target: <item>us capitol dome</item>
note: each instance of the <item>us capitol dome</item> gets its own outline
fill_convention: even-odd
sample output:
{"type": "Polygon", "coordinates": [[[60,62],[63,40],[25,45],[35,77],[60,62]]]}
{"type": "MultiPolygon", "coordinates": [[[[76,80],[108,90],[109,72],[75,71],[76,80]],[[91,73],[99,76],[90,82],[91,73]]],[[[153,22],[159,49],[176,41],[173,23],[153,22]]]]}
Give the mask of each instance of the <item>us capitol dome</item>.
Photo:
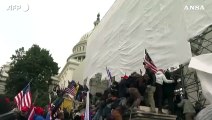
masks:
{"type": "MultiPolygon", "coordinates": [[[[77,62],[81,62],[85,59],[86,55],[86,51],[87,41],[90,36],[92,33],[94,29],[91,30],[91,31],[83,35],[78,43],[74,46],[72,52],[74,53],[68,57],[67,62],[70,61],[72,60],[70,59],[74,60],[72,59],[79,61],[77,62]]],[[[94,26],[97,26],[100,21],[99,16],[100,18],[100,14],[97,15],[97,19],[94,23],[94,26]]]]}
{"type": "Polygon", "coordinates": [[[62,70],[57,76],[53,76],[52,80],[59,81],[59,83],[58,83],[60,87],[64,88],[68,86],[68,81],[73,80],[73,79],[77,81],[82,81],[80,77],[81,77],[83,73],[82,74],[83,64],[83,60],[85,59],[86,55],[87,40],[88,40],[93,31],[96,27],[100,21],[99,17],[101,16],[98,13],[96,21],[94,23],[94,28],[89,32],[83,35],[78,43],[74,46],[72,50],[73,54],[72,54],[69,56],[65,65],[62,69],[62,70]]]}

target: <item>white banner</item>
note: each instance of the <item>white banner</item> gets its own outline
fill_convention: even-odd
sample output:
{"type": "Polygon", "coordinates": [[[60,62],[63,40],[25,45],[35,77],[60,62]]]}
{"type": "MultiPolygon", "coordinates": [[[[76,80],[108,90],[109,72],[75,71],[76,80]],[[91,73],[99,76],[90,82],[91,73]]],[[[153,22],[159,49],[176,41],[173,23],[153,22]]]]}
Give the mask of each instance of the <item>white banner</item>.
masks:
{"type": "Polygon", "coordinates": [[[190,68],[196,69],[198,78],[199,79],[201,84],[202,90],[203,93],[205,98],[211,103],[212,103],[212,53],[208,54],[206,54],[194,57],[193,56],[190,62],[189,67],[190,68]]]}

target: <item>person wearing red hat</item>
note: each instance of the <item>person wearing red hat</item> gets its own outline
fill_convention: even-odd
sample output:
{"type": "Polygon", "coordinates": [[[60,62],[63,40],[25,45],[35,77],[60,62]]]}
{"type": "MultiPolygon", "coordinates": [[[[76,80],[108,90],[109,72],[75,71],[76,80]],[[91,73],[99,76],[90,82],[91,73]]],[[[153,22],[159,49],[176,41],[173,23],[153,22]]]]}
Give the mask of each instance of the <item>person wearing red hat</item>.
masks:
{"type": "Polygon", "coordinates": [[[44,112],[43,108],[39,107],[35,107],[35,113],[38,115],[43,115],[44,113],[44,112]]]}
{"type": "Polygon", "coordinates": [[[30,109],[26,106],[22,106],[24,107],[21,107],[21,112],[25,113],[26,112],[30,109]]]}
{"type": "Polygon", "coordinates": [[[22,106],[21,109],[20,113],[18,117],[18,120],[27,120],[27,117],[29,109],[27,106],[22,106]]]}
{"type": "Polygon", "coordinates": [[[129,78],[126,74],[125,76],[120,77],[125,80],[127,80],[129,78]]]}
{"type": "Polygon", "coordinates": [[[35,107],[35,120],[44,120],[43,116],[44,112],[43,108],[39,107],[35,107]]]}
{"type": "Polygon", "coordinates": [[[127,82],[128,76],[124,75],[126,76],[122,76],[121,79],[120,84],[119,82],[119,87],[118,91],[119,93],[119,97],[124,99],[127,95],[127,86],[128,80],[127,82]]]}

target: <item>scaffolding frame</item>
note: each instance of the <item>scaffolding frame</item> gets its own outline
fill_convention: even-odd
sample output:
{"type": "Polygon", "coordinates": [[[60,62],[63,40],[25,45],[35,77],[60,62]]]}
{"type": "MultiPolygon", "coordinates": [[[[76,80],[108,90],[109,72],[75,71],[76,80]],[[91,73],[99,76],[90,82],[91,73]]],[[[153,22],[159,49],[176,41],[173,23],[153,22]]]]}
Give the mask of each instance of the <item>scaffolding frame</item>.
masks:
{"type": "MultiPolygon", "coordinates": [[[[188,68],[189,63],[186,64],[181,66],[181,76],[182,78],[181,85],[183,89],[183,93],[185,93],[186,92],[190,101],[194,104],[195,104],[199,103],[197,104],[201,105],[201,108],[205,107],[208,103],[204,96],[203,97],[201,85],[199,80],[198,78],[195,70],[189,69],[188,68]]],[[[189,40],[191,48],[192,56],[197,56],[202,54],[211,53],[212,53],[212,25],[210,25],[200,34],[194,37],[189,40]]]]}

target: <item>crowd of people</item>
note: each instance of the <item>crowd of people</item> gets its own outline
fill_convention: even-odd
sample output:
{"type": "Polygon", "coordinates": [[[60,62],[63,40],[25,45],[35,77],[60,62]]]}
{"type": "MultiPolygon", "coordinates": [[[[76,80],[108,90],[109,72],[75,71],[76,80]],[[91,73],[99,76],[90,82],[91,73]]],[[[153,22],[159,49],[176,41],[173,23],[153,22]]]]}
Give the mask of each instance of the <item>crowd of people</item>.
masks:
{"type": "Polygon", "coordinates": [[[155,73],[145,64],[144,63],[144,68],[146,69],[144,74],[142,76],[142,71],[140,71],[140,73],[133,72],[130,76],[122,76],[120,82],[118,82],[114,81],[110,88],[107,89],[101,97],[99,97],[93,101],[96,110],[96,114],[95,114],[93,119],[95,120],[99,120],[101,118],[108,118],[106,119],[112,118],[116,120],[122,120],[123,115],[128,112],[132,110],[136,110],[140,109],[139,106],[149,106],[152,113],[164,114],[162,110],[163,107],[168,106],[169,114],[176,114],[177,110],[181,110],[178,105],[179,101],[177,103],[177,97],[181,97],[180,93],[176,95],[174,91],[177,85],[180,80],[179,74],[173,74],[169,71],[159,70],[155,73]],[[155,107],[158,107],[158,111],[156,111],[155,107]]]}
{"type": "Polygon", "coordinates": [[[26,106],[22,106],[20,110],[17,108],[16,107],[6,113],[0,115],[0,119],[3,120],[45,120],[46,118],[47,111],[46,111],[41,107],[34,107],[34,113],[31,119],[29,117],[30,115],[29,114],[31,113],[30,110],[31,112],[30,108],[29,108],[26,106]]]}
{"type": "MultiPolygon", "coordinates": [[[[129,116],[132,112],[136,112],[143,106],[150,106],[150,113],[161,114],[165,114],[162,109],[164,108],[168,109],[169,113],[167,114],[178,115],[177,119],[182,119],[182,115],[185,120],[193,120],[195,115],[197,111],[188,99],[186,94],[181,94],[181,92],[176,92],[175,90],[178,86],[180,82],[180,76],[178,70],[173,71],[167,70],[165,71],[160,69],[155,72],[152,71],[149,66],[144,63],[145,72],[144,74],[140,69],[140,73],[134,72],[130,76],[125,75],[121,77],[119,82],[115,81],[116,80],[112,81],[112,85],[105,90],[104,93],[98,93],[98,92],[94,95],[90,94],[90,119],[95,120],[122,120],[125,116],[129,116]],[[156,112],[156,106],[159,109],[156,112]]],[[[53,96],[57,96],[59,102],[54,103],[51,110],[52,118],[56,120],[84,120],[84,116],[86,103],[86,92],[89,91],[87,87],[80,85],[79,89],[74,99],[74,107],[70,112],[65,108],[61,109],[61,104],[64,99],[64,90],[53,90],[53,96]],[[56,105],[59,108],[55,108],[56,105]]],[[[40,107],[34,107],[35,114],[33,117],[34,120],[47,120],[48,112],[48,107],[44,109],[40,107]]],[[[29,108],[23,106],[20,111],[16,109],[12,110],[17,114],[11,119],[24,120],[28,119],[30,111],[29,108]]]]}
{"type": "MultiPolygon", "coordinates": [[[[122,120],[125,116],[129,116],[132,112],[132,111],[136,112],[143,106],[150,106],[150,113],[161,114],[166,114],[161,110],[164,108],[168,109],[169,113],[167,114],[178,115],[177,119],[193,120],[196,113],[193,105],[188,99],[186,94],[182,94],[182,91],[178,92],[175,91],[181,81],[180,74],[178,70],[173,71],[169,69],[165,71],[160,69],[155,73],[149,68],[149,66],[144,63],[145,73],[140,72],[140,73],[133,72],[131,75],[127,76],[128,75],[122,76],[120,82],[114,80],[111,86],[106,89],[103,94],[97,92],[95,95],[90,95],[90,115],[92,118],[92,120],[105,120],[103,119],[112,120],[122,120]],[[156,112],[156,106],[159,109],[156,112]]],[[[84,109],[76,109],[78,110],[73,111],[73,120],[83,120],[84,115],[84,109]],[[82,110],[83,112],[80,113],[80,110],[82,110]]],[[[85,109],[85,97],[83,101],[84,103],[84,107],[85,109]]]]}

